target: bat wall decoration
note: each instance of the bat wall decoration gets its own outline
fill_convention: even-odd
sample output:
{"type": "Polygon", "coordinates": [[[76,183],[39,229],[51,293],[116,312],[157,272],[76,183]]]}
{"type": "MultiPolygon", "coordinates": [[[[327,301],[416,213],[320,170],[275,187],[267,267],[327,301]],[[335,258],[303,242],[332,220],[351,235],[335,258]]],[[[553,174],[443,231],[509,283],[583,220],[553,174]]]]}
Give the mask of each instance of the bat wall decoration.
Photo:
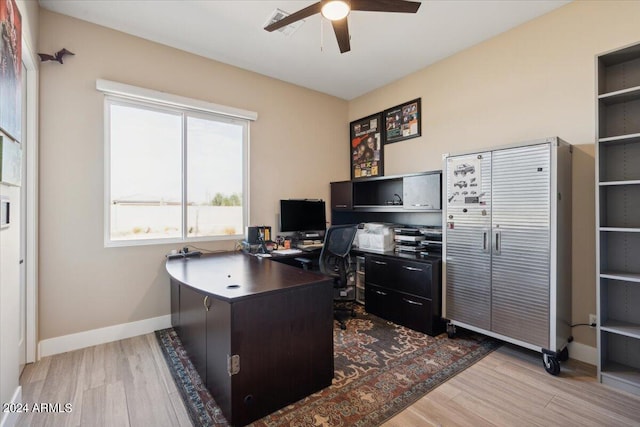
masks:
{"type": "Polygon", "coordinates": [[[63,57],[66,55],[76,55],[65,48],[64,48],[52,55],[47,54],[39,53],[38,54],[40,58],[41,62],[50,61],[56,61],[60,63],[61,64],[63,64],[63,57]]]}

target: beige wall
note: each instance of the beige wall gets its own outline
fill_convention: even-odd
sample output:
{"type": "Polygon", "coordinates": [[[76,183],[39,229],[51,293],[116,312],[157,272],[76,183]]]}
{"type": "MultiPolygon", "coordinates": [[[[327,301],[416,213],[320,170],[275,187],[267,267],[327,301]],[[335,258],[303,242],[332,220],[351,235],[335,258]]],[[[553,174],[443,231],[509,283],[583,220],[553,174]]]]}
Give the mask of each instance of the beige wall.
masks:
{"type": "MultiPolygon", "coordinates": [[[[344,142],[348,114],[346,101],[292,85],[72,18],[41,10],[39,51],[52,52],[64,47],[77,54],[62,65],[55,63],[42,64],[40,86],[40,340],[44,339],[169,314],[169,295],[168,278],[164,270],[164,255],[176,245],[112,248],[103,248],[103,151],[103,96],[95,90],[96,79],[101,78],[230,106],[256,111],[260,117],[251,126],[251,160],[250,217],[253,224],[270,224],[277,230],[278,199],[301,197],[329,199],[329,180],[348,179],[349,169],[344,142]]],[[[234,242],[197,245],[211,249],[233,249],[234,242]]]]}
{"type": "MultiPolygon", "coordinates": [[[[594,148],[595,130],[595,55],[610,50],[640,41],[640,1],[577,1],[375,91],[349,102],[349,119],[353,120],[417,97],[422,97],[422,137],[385,146],[385,174],[395,174],[442,168],[442,154],[491,147],[549,136],[558,136],[575,145],[573,159],[573,322],[587,322],[589,313],[596,313],[594,148]]],[[[595,331],[582,327],[573,329],[576,341],[591,346],[596,346],[595,331]]]]}

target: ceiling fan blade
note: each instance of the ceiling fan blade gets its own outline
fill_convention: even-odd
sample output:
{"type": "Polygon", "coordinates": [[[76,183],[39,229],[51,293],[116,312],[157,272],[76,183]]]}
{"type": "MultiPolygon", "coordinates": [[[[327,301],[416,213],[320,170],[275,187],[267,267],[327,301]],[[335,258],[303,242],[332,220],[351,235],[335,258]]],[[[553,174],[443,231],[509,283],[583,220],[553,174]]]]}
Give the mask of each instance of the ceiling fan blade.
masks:
{"type": "Polygon", "coordinates": [[[346,17],[340,20],[332,21],[332,24],[341,53],[344,53],[350,51],[350,39],[348,27],[347,18],[346,17]]]}
{"type": "Polygon", "coordinates": [[[393,0],[351,0],[351,10],[365,11],[384,12],[415,13],[417,12],[420,7],[421,3],[415,1],[393,0]]]}
{"type": "Polygon", "coordinates": [[[321,3],[317,2],[286,17],[269,25],[264,28],[267,31],[271,32],[279,29],[295,22],[306,18],[310,16],[321,12],[321,3]]]}

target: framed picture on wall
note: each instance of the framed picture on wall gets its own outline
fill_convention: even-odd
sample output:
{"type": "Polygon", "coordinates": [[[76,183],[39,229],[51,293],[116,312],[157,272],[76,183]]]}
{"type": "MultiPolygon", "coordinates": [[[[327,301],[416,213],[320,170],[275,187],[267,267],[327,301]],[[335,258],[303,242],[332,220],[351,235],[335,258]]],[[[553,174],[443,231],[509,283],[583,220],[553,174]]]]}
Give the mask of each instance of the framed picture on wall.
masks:
{"type": "Polygon", "coordinates": [[[21,84],[22,60],[21,15],[14,0],[0,0],[0,7],[0,128],[7,134],[17,141],[21,141],[22,117],[22,99],[21,84]]]}
{"type": "Polygon", "coordinates": [[[379,176],[383,176],[383,162],[382,123],[382,113],[377,113],[370,116],[354,121],[350,123],[350,148],[351,170],[351,179],[356,179],[379,176]]]}
{"type": "Polygon", "coordinates": [[[383,117],[385,122],[384,143],[387,144],[396,142],[421,136],[421,98],[413,100],[388,109],[383,112],[383,117]]]}

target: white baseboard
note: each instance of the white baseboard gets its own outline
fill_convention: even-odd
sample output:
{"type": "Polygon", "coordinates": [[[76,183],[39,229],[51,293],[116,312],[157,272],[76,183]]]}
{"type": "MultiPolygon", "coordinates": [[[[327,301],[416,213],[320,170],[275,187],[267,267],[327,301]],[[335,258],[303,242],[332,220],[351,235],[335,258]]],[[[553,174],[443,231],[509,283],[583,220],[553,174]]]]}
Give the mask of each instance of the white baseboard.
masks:
{"type": "Polygon", "coordinates": [[[139,321],[116,325],[82,332],[48,339],[40,341],[38,345],[39,349],[38,353],[40,358],[88,347],[146,334],[157,330],[171,327],[171,314],[139,321]]]}
{"type": "Polygon", "coordinates": [[[569,357],[573,359],[581,361],[593,365],[597,365],[598,355],[597,348],[575,342],[571,342],[568,347],[569,353],[569,357]]]}
{"type": "MultiPolygon", "coordinates": [[[[16,424],[20,415],[21,414],[17,412],[13,412],[1,413],[0,411],[0,427],[14,427],[16,424]]],[[[10,403],[16,404],[18,403],[22,403],[22,391],[21,386],[18,386],[15,391],[10,403]]]]}

